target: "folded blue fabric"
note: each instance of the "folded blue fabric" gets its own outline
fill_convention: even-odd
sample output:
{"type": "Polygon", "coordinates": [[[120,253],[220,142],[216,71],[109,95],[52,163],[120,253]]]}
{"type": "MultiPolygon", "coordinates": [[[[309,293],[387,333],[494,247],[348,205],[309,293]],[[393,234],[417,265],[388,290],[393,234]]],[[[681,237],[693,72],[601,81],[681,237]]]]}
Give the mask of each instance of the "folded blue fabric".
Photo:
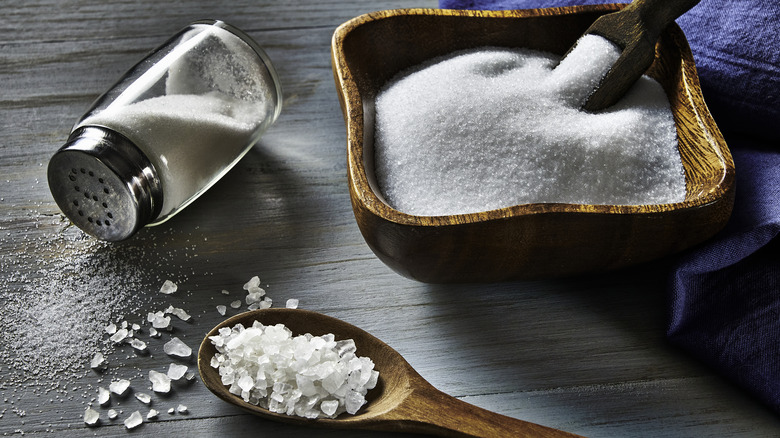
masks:
{"type": "MultiPolygon", "coordinates": [[[[775,0],[704,0],[677,20],[689,41],[697,67],[704,97],[733,154],[736,167],[736,196],[733,214],[725,229],[707,242],[676,257],[670,277],[669,324],[667,335],[670,340],[752,393],[780,414],[780,237],[780,139],[780,3],[775,0]]],[[[439,7],[449,9],[521,9],[605,3],[591,0],[440,0],[439,7]]]]}

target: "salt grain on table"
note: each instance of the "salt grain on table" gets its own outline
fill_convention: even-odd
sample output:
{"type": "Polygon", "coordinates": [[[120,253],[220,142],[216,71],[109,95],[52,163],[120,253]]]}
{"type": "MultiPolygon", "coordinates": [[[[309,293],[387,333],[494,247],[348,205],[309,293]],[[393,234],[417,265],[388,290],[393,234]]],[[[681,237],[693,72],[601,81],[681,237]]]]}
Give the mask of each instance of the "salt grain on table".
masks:
{"type": "Polygon", "coordinates": [[[117,381],[110,383],[109,387],[109,391],[121,396],[126,392],[129,387],[131,383],[128,379],[122,379],[117,381]]]}
{"type": "Polygon", "coordinates": [[[178,380],[182,378],[187,372],[188,368],[186,365],[182,365],[173,363],[171,363],[167,372],[167,376],[172,380],[178,380]]]}
{"type": "Polygon", "coordinates": [[[132,429],[142,424],[143,423],[143,419],[139,411],[134,411],[128,418],[124,420],[124,424],[127,429],[132,429]]]}
{"type": "Polygon", "coordinates": [[[94,369],[96,369],[100,368],[105,365],[106,361],[104,356],[102,353],[98,352],[93,357],[90,362],[90,367],[94,369]]]}
{"type": "Polygon", "coordinates": [[[130,342],[131,347],[138,351],[143,352],[147,350],[147,344],[144,342],[138,339],[133,338],[130,342]]]}
{"type": "Polygon", "coordinates": [[[98,399],[97,399],[100,406],[105,406],[110,400],[110,391],[102,387],[99,387],[98,390],[98,399]]]}
{"type": "Polygon", "coordinates": [[[161,293],[166,294],[172,294],[177,291],[178,287],[176,284],[169,280],[165,280],[160,290],[161,293]]]}
{"type": "Polygon", "coordinates": [[[149,379],[152,384],[152,390],[157,393],[166,393],[170,392],[171,386],[171,380],[166,374],[158,372],[154,370],[150,370],[148,375],[149,379]]]}
{"type": "Polygon", "coordinates": [[[151,403],[151,396],[147,394],[143,393],[138,393],[134,396],[142,403],[147,404],[151,403]]]}
{"type": "Polygon", "coordinates": [[[148,413],[146,418],[149,420],[157,418],[159,412],[158,411],[154,409],[150,409],[150,410],[148,413]]]}
{"type": "Polygon", "coordinates": [[[88,425],[92,426],[97,424],[99,420],[99,412],[98,412],[91,408],[87,408],[85,411],[84,416],[84,422],[88,425]]]}
{"type": "Polygon", "coordinates": [[[183,357],[188,357],[191,355],[192,349],[177,337],[173,337],[171,340],[165,343],[163,348],[165,353],[169,355],[183,357]]]}

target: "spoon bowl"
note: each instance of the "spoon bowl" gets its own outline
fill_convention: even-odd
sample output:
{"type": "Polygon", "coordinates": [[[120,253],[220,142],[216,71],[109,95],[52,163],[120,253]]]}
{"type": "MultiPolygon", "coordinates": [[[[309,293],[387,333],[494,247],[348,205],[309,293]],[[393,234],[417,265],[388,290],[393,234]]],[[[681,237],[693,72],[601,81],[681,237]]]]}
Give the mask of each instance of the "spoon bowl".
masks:
{"type": "Polygon", "coordinates": [[[198,353],[198,367],[201,378],[208,389],[223,400],[261,417],[277,421],[321,427],[425,433],[446,436],[479,437],[504,436],[575,437],[573,434],[494,413],[461,401],[436,389],[421,377],[401,355],[385,343],[365,331],[341,320],[315,312],[295,309],[262,309],[239,314],[224,321],[211,330],[201,344],[198,353]],[[315,335],[334,334],[337,340],[353,339],[357,347],[357,355],[371,358],[379,375],[378,385],[367,393],[367,403],[355,415],[343,414],[334,419],[312,419],[276,413],[246,402],[242,398],[230,393],[222,383],[218,371],[209,364],[217,352],[209,337],[215,336],[221,327],[232,327],[239,323],[249,328],[255,320],[265,325],[285,324],[295,335],[308,333],[315,335]]]}

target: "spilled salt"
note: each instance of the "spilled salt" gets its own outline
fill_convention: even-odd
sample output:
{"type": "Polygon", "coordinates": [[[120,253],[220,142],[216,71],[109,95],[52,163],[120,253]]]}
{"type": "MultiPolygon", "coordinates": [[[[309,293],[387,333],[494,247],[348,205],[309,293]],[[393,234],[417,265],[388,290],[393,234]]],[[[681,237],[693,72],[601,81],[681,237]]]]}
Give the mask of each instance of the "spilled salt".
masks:
{"type": "Polygon", "coordinates": [[[405,213],[427,216],[472,213],[528,203],[618,204],[623,205],[672,203],[685,200],[685,178],[677,145],[676,128],[667,97],[659,83],[644,75],[618,104],[594,114],[579,109],[620,54],[618,48],[602,37],[587,34],[561,63],[556,55],[531,50],[487,47],[453,53],[400,73],[381,89],[375,101],[376,114],[374,154],[376,175],[383,196],[391,206],[405,213]]]}

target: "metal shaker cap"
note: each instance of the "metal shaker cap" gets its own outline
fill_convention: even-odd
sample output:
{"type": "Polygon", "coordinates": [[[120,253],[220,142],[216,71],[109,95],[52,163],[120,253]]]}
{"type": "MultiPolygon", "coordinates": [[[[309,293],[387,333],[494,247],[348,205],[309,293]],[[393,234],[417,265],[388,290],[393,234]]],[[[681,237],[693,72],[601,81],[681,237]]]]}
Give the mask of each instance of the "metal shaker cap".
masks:
{"type": "Polygon", "coordinates": [[[141,150],[125,137],[114,131],[106,128],[89,126],[75,130],[64,145],[52,157],[48,166],[48,183],[55,201],[64,214],[77,226],[85,232],[101,240],[116,241],[127,239],[143,226],[149,223],[158,216],[162,205],[162,188],[155,168],[141,150]]]}

